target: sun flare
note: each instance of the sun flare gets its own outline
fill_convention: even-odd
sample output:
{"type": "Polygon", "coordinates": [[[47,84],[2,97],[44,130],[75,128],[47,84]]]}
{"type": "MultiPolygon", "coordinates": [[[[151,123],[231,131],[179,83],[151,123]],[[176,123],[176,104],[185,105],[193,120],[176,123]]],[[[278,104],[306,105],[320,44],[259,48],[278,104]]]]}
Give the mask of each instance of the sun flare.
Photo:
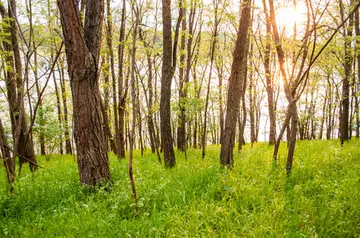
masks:
{"type": "Polygon", "coordinates": [[[299,2],[296,6],[295,8],[292,4],[292,6],[285,6],[278,9],[276,16],[279,27],[284,28],[287,33],[292,34],[294,29],[294,24],[296,23],[297,28],[306,21],[307,10],[306,6],[302,3],[299,2]]]}

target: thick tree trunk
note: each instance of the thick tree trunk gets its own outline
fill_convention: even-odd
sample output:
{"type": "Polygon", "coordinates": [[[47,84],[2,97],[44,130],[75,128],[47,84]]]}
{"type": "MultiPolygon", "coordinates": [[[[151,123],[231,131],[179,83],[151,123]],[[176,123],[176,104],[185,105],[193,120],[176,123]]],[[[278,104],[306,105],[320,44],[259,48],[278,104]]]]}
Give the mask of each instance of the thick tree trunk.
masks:
{"type": "Polygon", "coordinates": [[[220,161],[221,165],[226,166],[232,166],[233,162],[233,150],[235,138],[236,121],[239,114],[240,104],[240,99],[243,93],[244,93],[243,88],[246,78],[245,74],[247,66],[247,57],[248,49],[247,51],[248,43],[248,31],[250,24],[251,16],[250,18],[251,1],[247,0],[243,0],[241,5],[242,5],[241,15],[235,48],[234,56],[229,83],[229,87],[227,101],[227,110],[225,122],[225,127],[221,146],[220,161]]]}
{"type": "Polygon", "coordinates": [[[82,28],[76,3],[71,0],[58,0],[58,5],[60,12],[66,50],[73,101],[74,132],[77,149],[77,157],[81,183],[88,185],[95,185],[101,182],[111,180],[105,137],[103,126],[103,119],[101,107],[101,100],[98,82],[98,66],[104,8],[104,0],[87,0],[86,5],[85,26],[82,28]],[[78,29],[85,29],[83,31],[78,29]]]}

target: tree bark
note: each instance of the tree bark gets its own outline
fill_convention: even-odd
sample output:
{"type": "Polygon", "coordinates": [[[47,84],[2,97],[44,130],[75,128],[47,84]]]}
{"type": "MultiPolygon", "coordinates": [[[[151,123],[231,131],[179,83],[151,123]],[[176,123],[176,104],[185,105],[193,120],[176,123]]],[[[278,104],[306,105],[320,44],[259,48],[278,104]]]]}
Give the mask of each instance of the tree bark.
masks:
{"type": "Polygon", "coordinates": [[[69,0],[58,0],[57,2],[59,7],[64,37],[66,49],[67,60],[73,99],[73,110],[75,140],[77,148],[77,157],[81,183],[87,185],[95,185],[105,181],[110,181],[111,177],[109,167],[109,162],[106,147],[106,143],[103,125],[103,119],[101,107],[101,100],[98,82],[98,69],[102,24],[104,16],[104,0],[86,0],[85,28],[82,27],[76,2],[69,0]]]}
{"type": "Polygon", "coordinates": [[[226,166],[232,166],[233,162],[233,150],[235,138],[236,121],[239,114],[240,103],[240,99],[243,93],[243,85],[245,84],[246,76],[244,73],[247,67],[247,60],[248,33],[251,17],[250,18],[251,1],[247,0],[243,0],[241,6],[242,4],[241,16],[238,29],[233,62],[232,64],[231,73],[229,80],[229,85],[227,101],[227,110],[225,122],[225,127],[221,146],[220,161],[221,165],[226,166]]]}
{"type": "Polygon", "coordinates": [[[180,12],[176,27],[174,43],[174,48],[172,38],[171,9],[171,0],[162,0],[162,7],[163,29],[163,56],[162,67],[161,90],[160,108],[161,130],[161,137],[163,148],[164,156],[164,160],[165,166],[170,168],[175,166],[175,158],[173,144],[173,139],[171,131],[171,113],[170,104],[172,77],[174,76],[176,64],[176,51],[178,36],[178,32],[181,20],[182,20],[182,6],[180,6],[180,12]]]}
{"type": "Polygon", "coordinates": [[[180,112],[178,120],[177,133],[177,144],[178,150],[183,151],[183,153],[186,149],[186,106],[187,88],[185,70],[184,71],[185,65],[185,61],[186,55],[185,51],[186,43],[186,10],[184,6],[182,10],[184,15],[183,17],[181,25],[182,30],[180,44],[180,53],[179,76],[179,106],[180,112]]]}
{"type": "Polygon", "coordinates": [[[271,23],[269,14],[266,6],[266,2],[267,1],[263,0],[264,11],[266,18],[266,40],[265,44],[264,63],[265,73],[266,83],[266,87],[268,103],[268,109],[270,125],[269,134],[269,144],[271,145],[275,143],[276,137],[276,116],[275,111],[274,90],[274,86],[273,78],[270,67],[270,63],[271,41],[271,23]]]}
{"type": "Polygon", "coordinates": [[[8,24],[10,27],[5,29],[9,34],[9,38],[3,42],[5,50],[9,52],[9,55],[6,60],[8,64],[12,67],[12,70],[8,70],[6,83],[8,92],[8,97],[10,109],[10,113],[14,143],[14,152],[19,155],[20,167],[19,172],[23,164],[29,160],[30,170],[33,171],[38,169],[33,142],[30,136],[28,140],[27,139],[28,127],[25,116],[26,114],[24,104],[24,86],[22,76],[22,67],[19,44],[17,36],[18,32],[16,21],[16,4],[15,0],[10,0],[8,4],[8,11],[7,15],[3,10],[4,15],[8,16],[9,20],[8,24]],[[26,161],[23,157],[27,157],[26,161]],[[13,54],[10,54],[12,50],[13,54]]]}
{"type": "MultiPolygon", "coordinates": [[[[352,42],[351,38],[353,33],[354,24],[353,17],[350,17],[348,25],[346,29],[346,33],[344,47],[345,54],[344,61],[344,75],[342,87],[342,95],[341,104],[342,110],[340,118],[340,137],[341,145],[343,145],[345,141],[349,140],[349,109],[350,87],[350,83],[352,71],[352,63],[353,59],[352,54],[352,45],[351,47],[352,42]]],[[[355,1],[352,0],[351,3],[351,4],[355,1]]]]}

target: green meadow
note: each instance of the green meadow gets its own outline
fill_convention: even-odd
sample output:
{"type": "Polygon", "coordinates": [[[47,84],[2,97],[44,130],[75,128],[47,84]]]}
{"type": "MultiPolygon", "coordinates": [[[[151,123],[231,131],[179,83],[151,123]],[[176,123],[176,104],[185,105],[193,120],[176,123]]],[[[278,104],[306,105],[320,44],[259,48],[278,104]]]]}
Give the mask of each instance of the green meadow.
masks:
{"type": "Polygon", "coordinates": [[[16,180],[14,193],[9,194],[4,166],[0,170],[0,237],[51,237],[55,236],[68,237],[360,237],[360,140],[353,140],[341,147],[339,141],[299,141],[297,145],[293,170],[292,174],[287,178],[285,169],[286,143],[282,144],[278,164],[274,165],[272,161],[273,147],[263,143],[257,143],[252,148],[247,144],[241,153],[235,153],[235,163],[232,171],[219,167],[219,146],[208,146],[206,158],[201,160],[201,151],[192,149],[187,151],[187,161],[183,153],[177,152],[176,156],[177,162],[175,169],[167,169],[157,161],[157,157],[148,151],[142,157],[137,150],[134,157],[134,173],[138,196],[140,213],[136,214],[134,198],[132,198],[128,176],[128,160],[119,160],[110,154],[110,162],[113,184],[105,187],[89,188],[80,185],[75,157],[55,155],[48,157],[38,157],[39,164],[44,167],[37,172],[31,174],[27,166],[16,180]]]}

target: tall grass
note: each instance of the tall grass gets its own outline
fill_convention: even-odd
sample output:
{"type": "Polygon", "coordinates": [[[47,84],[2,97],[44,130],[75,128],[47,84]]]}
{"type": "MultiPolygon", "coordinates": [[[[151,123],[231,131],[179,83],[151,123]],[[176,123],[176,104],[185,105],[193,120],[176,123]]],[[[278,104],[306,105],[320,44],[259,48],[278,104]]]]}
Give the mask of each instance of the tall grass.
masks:
{"type": "Polygon", "coordinates": [[[287,178],[285,170],[286,145],[282,145],[278,167],[272,165],[272,147],[262,143],[255,144],[253,148],[246,146],[240,154],[235,153],[235,168],[229,171],[219,167],[219,146],[209,146],[206,158],[202,160],[200,150],[189,150],[187,162],[182,153],[177,153],[177,166],[173,169],[166,169],[158,163],[156,157],[148,152],[142,157],[136,151],[134,162],[134,173],[139,197],[140,215],[136,216],[135,205],[131,195],[126,160],[120,161],[111,155],[111,171],[114,182],[111,188],[88,189],[80,185],[75,158],[71,156],[54,156],[49,159],[38,157],[39,163],[46,168],[32,174],[25,168],[21,177],[17,178],[14,194],[8,194],[4,167],[0,171],[0,237],[50,237],[54,236],[73,237],[164,237],[173,236],[177,237],[218,236],[232,237],[236,236],[257,237],[309,237],[313,236],[332,237],[355,237],[360,235],[360,140],[353,140],[341,148],[338,141],[305,141],[299,142],[296,150],[294,168],[291,176],[287,178]]]}

